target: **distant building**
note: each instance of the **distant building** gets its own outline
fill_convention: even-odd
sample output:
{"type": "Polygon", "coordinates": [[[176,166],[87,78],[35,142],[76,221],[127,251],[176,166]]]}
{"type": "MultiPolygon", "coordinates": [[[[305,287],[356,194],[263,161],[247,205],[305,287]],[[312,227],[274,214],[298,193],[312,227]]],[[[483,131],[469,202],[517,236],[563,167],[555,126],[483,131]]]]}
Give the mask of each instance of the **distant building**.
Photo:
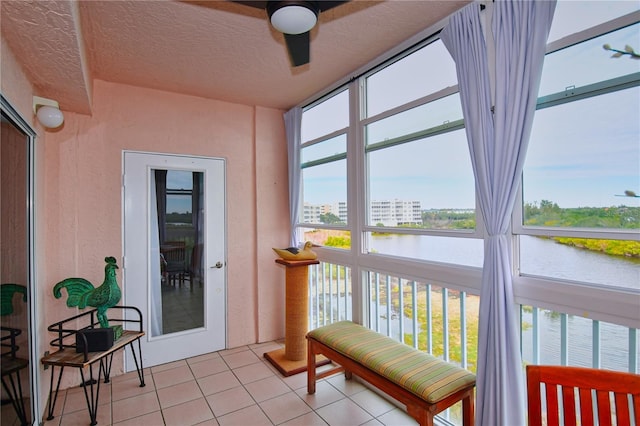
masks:
{"type": "Polygon", "coordinates": [[[346,223],[347,221],[347,207],[346,202],[338,202],[333,204],[329,204],[317,205],[308,203],[304,203],[303,218],[303,223],[322,223],[321,219],[321,215],[330,213],[338,217],[340,221],[346,223]]]}
{"type": "Polygon", "coordinates": [[[320,223],[320,215],[326,212],[327,205],[313,205],[308,203],[304,203],[303,218],[303,223],[320,223]]]}
{"type": "MultiPolygon", "coordinates": [[[[405,225],[422,225],[421,205],[420,201],[397,200],[376,200],[371,202],[370,211],[370,223],[375,224],[381,223],[385,226],[391,227],[405,225]]],[[[331,204],[317,205],[308,203],[304,203],[303,218],[303,223],[322,223],[320,216],[329,213],[333,214],[339,218],[341,222],[347,223],[347,202],[338,202],[331,204]]]]}
{"type": "Polygon", "coordinates": [[[405,225],[422,225],[421,205],[420,201],[397,200],[392,200],[372,201],[370,207],[370,224],[376,224],[381,223],[385,226],[391,227],[405,225]]]}

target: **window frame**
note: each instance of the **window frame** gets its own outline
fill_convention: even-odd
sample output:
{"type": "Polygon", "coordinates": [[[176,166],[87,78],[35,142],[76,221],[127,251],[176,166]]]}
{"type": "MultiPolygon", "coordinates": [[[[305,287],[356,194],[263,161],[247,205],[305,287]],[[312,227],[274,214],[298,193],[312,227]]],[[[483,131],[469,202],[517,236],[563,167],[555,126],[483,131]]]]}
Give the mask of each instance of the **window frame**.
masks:
{"type": "MultiPolygon", "coordinates": [[[[446,23],[448,18],[423,31],[382,56],[301,103],[302,109],[311,107],[345,88],[349,89],[349,126],[346,130],[347,136],[347,180],[348,224],[346,228],[351,234],[351,250],[341,250],[330,247],[314,247],[323,262],[346,265],[352,268],[353,319],[367,325],[368,311],[367,297],[364,287],[367,273],[372,271],[420,281],[426,281],[479,296],[482,278],[482,268],[367,252],[363,249],[366,239],[366,232],[386,230],[366,225],[366,168],[364,138],[366,125],[422,104],[434,94],[395,107],[367,118],[362,108],[366,103],[365,77],[440,37],[439,32],[446,23]]],[[[549,231],[532,227],[518,227],[517,215],[522,213],[522,204],[516,201],[511,220],[511,231],[513,255],[513,286],[514,302],[605,321],[640,329],[640,319],[637,315],[637,307],[640,303],[640,294],[636,292],[572,281],[523,275],[519,271],[518,235],[525,233],[529,235],[547,235],[549,231]]],[[[547,45],[548,53],[578,42],[589,36],[593,37],[640,21],[640,10],[564,37],[547,45]]],[[[602,230],[583,230],[578,228],[565,230],[567,236],[574,236],[618,239],[627,236],[628,232],[613,232],[604,234],[602,230]]],[[[389,232],[468,238],[466,233],[404,228],[390,228],[389,232]]],[[[470,238],[485,238],[484,222],[476,195],[476,235],[470,238]]],[[[301,223],[299,217],[296,227],[302,231],[315,228],[314,224],[301,223]]],[[[332,229],[332,225],[318,224],[318,228],[332,229]]],[[[517,199],[523,199],[520,192],[517,199]]],[[[637,238],[632,232],[631,237],[637,238]]]]}
{"type": "MultiPolygon", "coordinates": [[[[640,230],[632,230],[605,228],[579,228],[527,226],[523,224],[523,182],[522,175],[511,220],[511,230],[513,242],[513,288],[515,303],[523,305],[530,305],[555,311],[613,323],[632,328],[639,328],[638,306],[640,302],[640,292],[636,290],[578,281],[572,281],[555,277],[527,274],[520,271],[520,257],[519,242],[520,236],[571,237],[640,241],[640,230]]],[[[570,93],[561,92],[539,97],[536,110],[575,101],[640,85],[640,74],[636,73],[634,78],[620,77],[572,89],[570,93]]],[[[558,39],[547,45],[547,54],[569,47],[618,29],[640,22],[640,10],[558,39]]]]}
{"type": "MultiPolygon", "coordinates": [[[[298,148],[301,160],[303,148],[314,146],[342,135],[346,136],[346,149],[344,153],[337,154],[305,162],[301,161],[300,165],[301,193],[299,211],[299,216],[296,222],[296,226],[303,234],[305,230],[318,229],[341,230],[350,230],[349,224],[350,222],[349,218],[351,209],[348,202],[349,198],[349,164],[348,155],[352,139],[350,137],[351,120],[348,120],[348,126],[337,129],[304,142],[301,142],[298,148]],[[347,197],[345,201],[347,204],[347,223],[343,225],[329,224],[310,222],[304,222],[304,183],[302,171],[306,168],[332,163],[341,160],[346,160],[346,175],[347,197]]],[[[351,95],[351,89],[349,85],[343,85],[302,108],[302,114],[326,101],[347,91],[350,98],[351,95]]]]}
{"type": "MultiPolygon", "coordinates": [[[[522,175],[512,215],[512,234],[516,236],[523,235],[532,236],[589,238],[640,241],[640,230],[605,228],[583,228],[549,227],[524,225],[523,196],[522,190],[524,183],[522,175]]],[[[561,92],[554,93],[538,98],[535,111],[564,104],[640,86],[640,72],[622,76],[579,87],[571,87],[561,92]]],[[[562,38],[548,45],[546,55],[580,44],[589,40],[640,22],[640,10],[562,38]]]]}
{"type": "MultiPolygon", "coordinates": [[[[482,239],[485,235],[484,221],[479,206],[476,194],[474,203],[476,227],[472,230],[466,229],[439,229],[392,227],[369,225],[370,212],[369,187],[366,159],[368,153],[374,151],[458,130],[464,129],[464,120],[462,119],[399,136],[383,141],[377,141],[367,147],[366,134],[366,127],[371,124],[428,104],[452,95],[459,93],[459,85],[449,86],[434,92],[368,117],[366,109],[366,82],[369,77],[423,48],[427,48],[431,44],[440,40],[440,31],[437,31],[399,54],[364,73],[358,79],[359,87],[362,93],[358,107],[358,119],[357,126],[360,136],[357,144],[361,149],[358,155],[363,163],[361,176],[362,180],[362,189],[358,195],[363,206],[362,210],[358,211],[362,225],[359,229],[363,246],[366,240],[366,233],[379,232],[408,235],[482,239]]],[[[372,255],[363,250],[363,254],[372,255]]],[[[412,260],[423,261],[419,259],[410,258],[412,260]]]]}
{"type": "MultiPolygon", "coordinates": [[[[367,78],[440,39],[438,30],[383,62],[302,107],[303,113],[348,89],[350,97],[350,116],[349,125],[301,143],[298,149],[302,154],[302,149],[345,134],[347,139],[346,154],[338,154],[300,164],[300,170],[346,158],[347,164],[347,225],[342,225],[304,222],[304,182],[300,202],[300,215],[295,226],[303,232],[313,229],[345,230],[351,233],[351,248],[361,255],[395,257],[366,252],[366,234],[374,232],[383,232],[395,234],[443,237],[484,239],[485,233],[484,223],[476,194],[474,201],[475,217],[476,224],[475,229],[443,229],[388,227],[381,227],[368,224],[370,212],[366,153],[454,131],[464,129],[464,120],[461,119],[375,143],[371,146],[366,146],[366,129],[368,125],[455,94],[459,92],[458,85],[450,86],[368,117],[366,110],[366,86],[367,78]]],[[[401,257],[401,259],[423,263],[440,263],[433,261],[401,257]]],[[[320,251],[337,249],[330,247],[319,247],[320,251]]]]}

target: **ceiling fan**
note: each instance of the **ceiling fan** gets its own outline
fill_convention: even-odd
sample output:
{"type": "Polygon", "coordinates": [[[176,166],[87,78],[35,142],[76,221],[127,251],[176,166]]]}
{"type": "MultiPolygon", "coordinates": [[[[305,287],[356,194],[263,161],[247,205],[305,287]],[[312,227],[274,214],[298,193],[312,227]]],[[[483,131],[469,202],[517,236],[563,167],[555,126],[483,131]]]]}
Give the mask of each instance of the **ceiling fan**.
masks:
{"type": "Polygon", "coordinates": [[[295,67],[309,63],[310,59],[310,30],[316,25],[319,13],[331,9],[348,1],[328,1],[324,0],[316,1],[281,0],[253,1],[231,0],[237,3],[256,8],[266,10],[270,21],[274,28],[283,33],[292,65],[295,67]]]}

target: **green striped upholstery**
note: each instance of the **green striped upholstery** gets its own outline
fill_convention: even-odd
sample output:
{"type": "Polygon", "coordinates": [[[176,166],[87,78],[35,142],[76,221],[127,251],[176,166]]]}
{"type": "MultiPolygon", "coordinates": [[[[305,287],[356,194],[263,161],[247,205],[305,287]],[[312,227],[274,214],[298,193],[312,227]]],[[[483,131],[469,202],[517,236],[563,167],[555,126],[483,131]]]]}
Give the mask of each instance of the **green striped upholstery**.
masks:
{"type": "Polygon", "coordinates": [[[408,390],[431,404],[435,403],[460,390],[475,384],[475,375],[464,369],[452,364],[436,358],[362,326],[349,321],[342,321],[310,331],[308,336],[365,366],[408,390]]]}

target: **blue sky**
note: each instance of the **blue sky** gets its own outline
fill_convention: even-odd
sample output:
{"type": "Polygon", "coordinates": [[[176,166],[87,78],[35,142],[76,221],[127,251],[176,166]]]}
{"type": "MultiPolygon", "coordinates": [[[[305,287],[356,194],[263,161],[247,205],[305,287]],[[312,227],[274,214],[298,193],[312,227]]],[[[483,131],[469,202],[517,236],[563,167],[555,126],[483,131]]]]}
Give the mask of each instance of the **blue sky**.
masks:
{"type": "MultiPolygon", "coordinates": [[[[524,199],[529,202],[544,199],[556,202],[562,207],[577,207],[590,206],[597,207],[621,205],[640,206],[640,199],[616,196],[630,190],[640,194],[640,88],[629,89],[537,111],[525,166],[524,199]]],[[[540,88],[541,95],[559,92],[570,86],[578,87],[629,74],[640,72],[640,61],[629,57],[611,58],[611,53],[601,48],[605,42],[622,50],[628,44],[640,50],[640,23],[593,39],[576,48],[547,55],[540,88]]],[[[569,2],[571,8],[563,8],[564,3],[559,3],[557,19],[567,18],[569,12],[592,18],[596,14],[610,14],[633,5],[640,8],[640,2],[581,2],[582,9],[574,10],[578,2],[569,2]]],[[[574,17],[568,21],[574,24],[579,20],[574,17]]]]}
{"type": "Polygon", "coordinates": [[[632,89],[557,107],[538,111],[535,121],[526,161],[524,196],[527,201],[551,200],[557,202],[561,207],[612,206],[623,204],[630,206],[640,206],[639,199],[615,197],[628,189],[640,194],[640,151],[638,138],[640,134],[640,87],[632,89]],[[617,104],[631,106],[623,108],[616,107],[617,104]]]}
{"type": "MultiPolygon", "coordinates": [[[[587,206],[598,207],[619,205],[640,206],[640,198],[617,197],[627,189],[640,194],[640,88],[631,89],[537,111],[525,166],[524,198],[528,202],[538,202],[543,199],[558,203],[563,208],[587,206]]],[[[472,208],[474,203],[473,186],[469,156],[463,130],[452,133],[375,152],[370,155],[368,167],[372,176],[369,191],[371,199],[401,199],[420,200],[423,208],[472,208]]],[[[640,52],[640,25],[636,25],[592,40],[578,49],[567,50],[546,56],[540,94],[561,92],[570,86],[580,86],[640,71],[640,60],[613,57],[601,47],[605,42],[623,50],[627,43],[640,52]]],[[[395,66],[386,68],[378,78],[369,78],[376,94],[368,99],[369,111],[378,112],[450,84],[452,72],[455,83],[455,72],[447,61],[439,68],[432,67],[437,60],[425,57],[420,61],[407,62],[408,67],[395,66]],[[415,88],[415,82],[426,74],[436,85],[415,88]],[[403,82],[391,91],[384,92],[385,81],[403,82]],[[444,74],[430,78],[439,72],[444,74]]],[[[640,9],[638,1],[570,1],[558,3],[549,40],[554,40],[604,21],[640,9]]],[[[346,169],[343,161],[338,164],[304,169],[305,202],[320,204],[346,200],[346,169]]],[[[320,128],[307,128],[302,140],[308,140],[327,132],[326,126],[336,122],[335,117],[345,117],[347,101],[344,94],[314,110],[313,121],[321,123],[320,128]]],[[[398,125],[410,132],[417,120],[407,112],[401,117],[392,117],[368,132],[374,142],[398,135],[398,125]]],[[[424,128],[460,118],[458,108],[442,104],[437,110],[428,112],[429,122],[424,128]]],[[[443,55],[440,42],[435,54],[443,55]]],[[[335,128],[346,125],[340,121],[335,128]]]]}

